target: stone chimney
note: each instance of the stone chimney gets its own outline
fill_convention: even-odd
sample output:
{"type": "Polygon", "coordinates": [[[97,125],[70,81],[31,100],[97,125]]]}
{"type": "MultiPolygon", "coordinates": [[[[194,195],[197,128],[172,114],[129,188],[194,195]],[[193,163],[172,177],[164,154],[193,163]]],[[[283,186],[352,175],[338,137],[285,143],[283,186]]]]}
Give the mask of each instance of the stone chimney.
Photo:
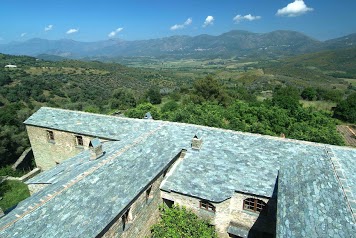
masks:
{"type": "Polygon", "coordinates": [[[192,140],[192,144],[191,142],[192,149],[199,150],[201,149],[202,145],[202,138],[198,138],[198,137],[199,136],[195,135],[192,140]]]}
{"type": "Polygon", "coordinates": [[[153,118],[150,112],[147,112],[144,117],[143,119],[153,120],[153,118]]]}
{"type": "Polygon", "coordinates": [[[102,148],[102,144],[98,138],[95,138],[91,140],[89,144],[90,156],[90,160],[95,160],[102,156],[104,153],[102,148]]]}

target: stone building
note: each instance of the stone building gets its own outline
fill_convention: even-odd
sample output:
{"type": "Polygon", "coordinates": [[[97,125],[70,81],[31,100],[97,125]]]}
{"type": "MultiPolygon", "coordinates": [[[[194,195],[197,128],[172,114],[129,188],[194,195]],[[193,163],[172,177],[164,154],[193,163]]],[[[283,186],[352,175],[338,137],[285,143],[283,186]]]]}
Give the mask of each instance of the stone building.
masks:
{"type": "Polygon", "coordinates": [[[355,218],[356,202],[354,195],[356,191],[356,149],[218,129],[194,125],[151,120],[130,119],[42,107],[25,122],[37,165],[44,171],[27,182],[32,195],[0,220],[0,237],[144,237],[149,234],[151,225],[158,221],[158,204],[170,206],[174,204],[184,205],[214,225],[220,237],[352,237],[356,232],[355,218]]]}

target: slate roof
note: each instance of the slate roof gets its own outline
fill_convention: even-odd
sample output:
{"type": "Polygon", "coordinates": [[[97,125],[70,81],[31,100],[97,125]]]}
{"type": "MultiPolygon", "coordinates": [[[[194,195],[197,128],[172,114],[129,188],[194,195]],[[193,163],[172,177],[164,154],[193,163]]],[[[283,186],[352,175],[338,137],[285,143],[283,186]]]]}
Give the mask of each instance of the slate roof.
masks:
{"type": "Polygon", "coordinates": [[[42,108],[26,120],[25,124],[116,140],[115,142],[105,142],[102,147],[107,153],[98,160],[89,161],[89,152],[85,151],[51,170],[42,173],[27,182],[30,183],[51,183],[45,189],[22,202],[11,212],[0,220],[0,230],[13,221],[17,222],[0,232],[0,237],[29,237],[35,233],[37,237],[46,236],[46,231],[59,237],[76,236],[88,237],[97,235],[111,219],[125,210],[133,198],[145,188],[153,178],[172,162],[173,158],[183,149],[187,150],[185,157],[160,187],[165,191],[172,191],[214,202],[221,202],[231,197],[235,191],[270,198],[275,190],[276,180],[279,172],[278,207],[278,237],[287,237],[291,234],[315,234],[313,228],[304,229],[306,223],[322,226],[317,232],[341,232],[340,227],[344,224],[349,234],[355,226],[349,226],[353,214],[351,210],[341,209],[348,203],[352,208],[356,189],[355,165],[356,150],[347,148],[232,131],[201,126],[152,120],[131,119],[49,108],[42,108]],[[204,140],[200,150],[190,149],[193,136],[197,135],[204,140]],[[324,205],[341,204],[333,208],[324,209],[324,205]],[[290,201],[305,205],[301,210],[290,201]],[[332,217],[339,225],[326,223],[332,217]],[[46,222],[40,222],[40,218],[46,218],[46,222]],[[321,200],[314,200],[315,196],[319,196],[321,200]],[[93,218],[93,207],[97,215],[93,218]],[[340,190],[341,185],[347,189],[340,190]]]}
{"type": "Polygon", "coordinates": [[[177,167],[175,171],[161,187],[164,190],[177,192],[195,197],[203,198],[213,202],[221,202],[231,197],[235,191],[267,197],[272,197],[281,161],[291,161],[297,159],[301,159],[310,154],[317,157],[323,154],[323,147],[317,146],[313,143],[300,143],[272,137],[213,129],[203,128],[198,132],[203,139],[203,144],[201,150],[197,151],[193,150],[188,150],[184,159],[177,167]]]}
{"type": "Polygon", "coordinates": [[[355,219],[356,221],[356,171],[355,167],[356,159],[356,155],[355,150],[341,148],[339,147],[331,147],[332,152],[333,153],[329,155],[334,167],[335,172],[340,179],[339,180],[342,186],[345,190],[346,195],[349,199],[348,200],[353,211],[355,219]]]}
{"type": "Polygon", "coordinates": [[[24,122],[26,125],[30,125],[48,128],[76,133],[90,136],[115,140],[128,140],[137,137],[146,131],[153,130],[160,122],[150,120],[130,119],[119,117],[110,116],[74,111],[44,107],[42,107],[24,122]]]}
{"type": "Polygon", "coordinates": [[[235,235],[239,237],[246,238],[248,238],[249,233],[250,229],[246,227],[242,227],[237,224],[230,224],[227,230],[228,233],[231,234],[235,235]]]}
{"type": "MultiPolygon", "coordinates": [[[[330,159],[325,153],[324,156],[315,158],[311,155],[293,160],[284,162],[279,174],[277,210],[277,237],[281,238],[288,237],[355,237],[356,231],[356,227],[353,216],[348,204],[350,198],[346,197],[342,188],[338,182],[331,164],[330,159]]],[[[350,161],[355,158],[355,151],[350,149],[347,153],[352,156],[349,159],[343,158],[350,161]],[[353,151],[352,155],[348,153],[353,151]]],[[[341,149],[335,149],[337,152],[341,149]]]]}
{"type": "Polygon", "coordinates": [[[176,144],[165,137],[165,130],[161,127],[157,127],[150,135],[145,134],[135,140],[127,142],[107,142],[103,144],[103,148],[107,153],[99,159],[93,161],[89,160],[89,151],[87,150],[59,165],[55,169],[44,172],[27,183],[52,183],[44,189],[18,204],[16,208],[0,220],[0,237],[17,237],[22,238],[31,237],[94,237],[100,233],[110,221],[125,210],[138,194],[145,190],[152,180],[167,167],[181,150],[176,144]]]}

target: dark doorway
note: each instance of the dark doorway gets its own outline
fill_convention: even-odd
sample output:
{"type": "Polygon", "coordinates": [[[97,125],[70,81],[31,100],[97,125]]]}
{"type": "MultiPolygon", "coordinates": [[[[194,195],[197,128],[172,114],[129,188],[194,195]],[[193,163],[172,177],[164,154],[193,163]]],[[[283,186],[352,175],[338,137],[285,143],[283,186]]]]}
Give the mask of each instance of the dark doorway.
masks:
{"type": "Polygon", "coordinates": [[[163,198],[163,202],[168,208],[172,208],[173,204],[174,206],[174,201],[166,199],[163,198]]]}

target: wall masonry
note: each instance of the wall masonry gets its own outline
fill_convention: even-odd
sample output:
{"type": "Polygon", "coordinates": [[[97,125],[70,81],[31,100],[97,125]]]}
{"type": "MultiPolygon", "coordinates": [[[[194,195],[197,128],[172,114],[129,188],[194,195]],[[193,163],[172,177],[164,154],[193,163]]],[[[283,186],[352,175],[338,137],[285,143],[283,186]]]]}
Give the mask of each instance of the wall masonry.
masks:
{"type": "Polygon", "coordinates": [[[75,136],[79,134],[56,130],[38,127],[26,125],[28,135],[34,155],[37,167],[41,168],[41,170],[47,170],[55,166],[63,161],[76,155],[83,150],[87,149],[90,141],[93,137],[82,135],[83,141],[84,146],[78,146],[75,136]],[[47,131],[53,131],[54,140],[49,140],[47,131]]]}
{"type": "Polygon", "coordinates": [[[159,206],[162,202],[160,195],[159,187],[163,179],[163,174],[158,179],[151,184],[151,190],[148,196],[147,189],[143,191],[140,195],[134,202],[129,209],[129,221],[124,225],[123,219],[123,215],[118,216],[112,225],[108,227],[102,237],[109,238],[114,238],[118,237],[127,238],[147,237],[151,234],[150,230],[151,226],[157,223],[159,219],[159,206]]]}
{"type": "Polygon", "coordinates": [[[199,216],[210,221],[215,227],[219,237],[224,238],[230,237],[227,231],[230,223],[238,224],[239,226],[248,228],[253,230],[255,234],[263,234],[267,233],[273,235],[275,232],[275,225],[276,203],[275,199],[268,199],[235,192],[232,197],[220,203],[210,203],[216,207],[215,213],[201,208],[199,207],[201,199],[188,196],[173,192],[161,191],[161,198],[173,201],[175,204],[189,208],[199,216]],[[243,210],[243,201],[247,198],[256,198],[261,200],[268,204],[268,211],[267,216],[249,211],[243,210]]]}
{"type": "Polygon", "coordinates": [[[42,190],[43,189],[49,185],[50,184],[41,183],[39,184],[28,184],[28,188],[31,196],[35,193],[42,190]]]}

